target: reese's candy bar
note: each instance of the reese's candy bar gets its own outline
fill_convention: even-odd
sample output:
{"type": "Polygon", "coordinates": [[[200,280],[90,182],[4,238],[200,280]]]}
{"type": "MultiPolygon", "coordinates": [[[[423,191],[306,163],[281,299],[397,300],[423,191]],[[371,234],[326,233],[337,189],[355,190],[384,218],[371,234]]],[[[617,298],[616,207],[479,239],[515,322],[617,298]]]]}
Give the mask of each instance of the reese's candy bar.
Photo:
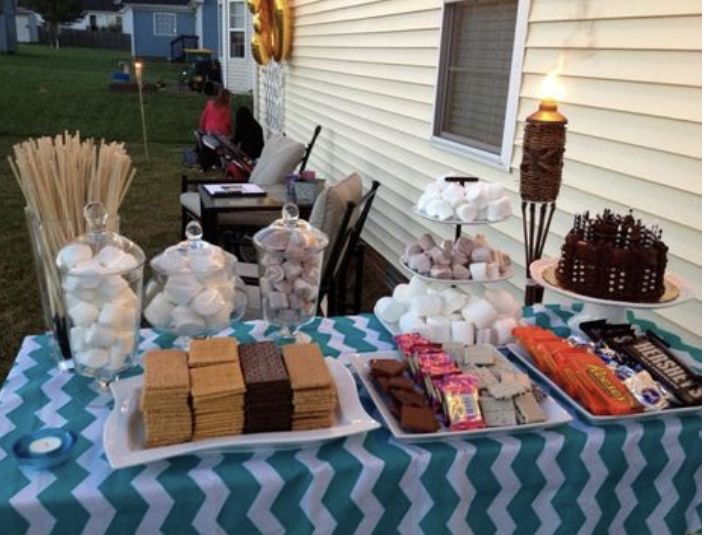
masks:
{"type": "Polygon", "coordinates": [[[701,404],[702,390],[702,379],[684,364],[673,354],[669,350],[658,337],[648,334],[648,335],[636,337],[632,341],[619,344],[619,349],[643,366],[646,370],[681,402],[686,405],[692,405],[701,404]]]}
{"type": "Polygon", "coordinates": [[[479,403],[479,391],[472,377],[467,375],[454,375],[449,377],[440,385],[440,389],[442,397],[443,409],[447,424],[452,431],[475,429],[485,427],[479,403]]]}

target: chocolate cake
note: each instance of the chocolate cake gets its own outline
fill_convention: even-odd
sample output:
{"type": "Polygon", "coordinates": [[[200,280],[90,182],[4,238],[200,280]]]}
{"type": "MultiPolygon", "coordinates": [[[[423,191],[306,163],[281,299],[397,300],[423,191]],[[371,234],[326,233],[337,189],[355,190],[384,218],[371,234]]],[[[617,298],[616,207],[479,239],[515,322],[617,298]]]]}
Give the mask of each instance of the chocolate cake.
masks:
{"type": "Polygon", "coordinates": [[[562,288],[587,296],[629,302],[657,302],[665,291],[664,279],[668,247],[661,241],[662,231],[657,225],[647,227],[630,213],[624,216],[605,210],[602,214],[590,219],[589,212],[575,216],[572,229],[566,236],[556,272],[557,280],[562,288]]]}

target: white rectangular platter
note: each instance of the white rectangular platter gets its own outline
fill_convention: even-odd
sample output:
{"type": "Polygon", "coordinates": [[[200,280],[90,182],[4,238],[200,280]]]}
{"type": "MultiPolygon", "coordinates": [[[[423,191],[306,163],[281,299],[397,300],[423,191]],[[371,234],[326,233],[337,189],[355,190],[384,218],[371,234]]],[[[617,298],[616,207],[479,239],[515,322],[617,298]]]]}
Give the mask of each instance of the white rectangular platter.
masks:
{"type": "Polygon", "coordinates": [[[381,425],[366,413],[360,402],[356,385],[353,377],[343,364],[328,356],[326,362],[336,384],[339,402],[332,427],[305,431],[289,431],[233,435],[161,447],[145,448],[143,423],[139,405],[143,381],[143,374],[111,383],[115,401],[114,406],[105,423],[103,435],[104,448],[110,465],[115,469],[138,465],[177,456],[191,454],[207,450],[233,451],[260,448],[291,449],[317,445],[327,441],[377,429],[381,425]]]}
{"type": "Polygon", "coordinates": [[[681,415],[701,413],[701,406],[680,407],[656,411],[650,411],[625,415],[594,415],[582,406],[578,401],[574,399],[537,367],[529,353],[518,344],[510,344],[506,346],[513,355],[528,369],[555,392],[577,412],[584,418],[594,425],[605,425],[627,420],[640,420],[670,415],[681,415]]]}
{"type": "Polygon", "coordinates": [[[491,435],[515,433],[551,427],[570,422],[572,418],[568,412],[563,408],[550,396],[546,396],[541,405],[547,416],[547,420],[543,422],[532,424],[485,428],[463,431],[449,431],[445,426],[433,433],[408,433],[401,428],[398,419],[391,413],[382,393],[374,383],[370,375],[369,360],[374,359],[402,359],[400,352],[393,350],[372,353],[356,354],[347,354],[345,357],[361,380],[383,418],[387,426],[396,439],[409,442],[415,442],[434,441],[453,438],[470,438],[491,435]]]}

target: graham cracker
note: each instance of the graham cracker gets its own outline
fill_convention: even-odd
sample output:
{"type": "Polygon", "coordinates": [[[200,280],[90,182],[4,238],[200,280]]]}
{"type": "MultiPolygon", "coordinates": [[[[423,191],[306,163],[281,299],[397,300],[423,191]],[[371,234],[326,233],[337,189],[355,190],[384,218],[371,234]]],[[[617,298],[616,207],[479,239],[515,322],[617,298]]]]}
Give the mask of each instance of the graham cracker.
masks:
{"type": "Polygon", "coordinates": [[[144,389],[148,393],[154,390],[165,391],[188,391],[190,386],[186,353],[178,350],[169,349],[171,350],[152,350],[145,356],[144,361],[145,374],[144,381],[144,389]]]}
{"type": "Polygon", "coordinates": [[[283,346],[282,351],[284,360],[291,382],[291,386],[294,391],[307,389],[328,388],[332,387],[333,381],[322,353],[317,343],[312,343],[308,344],[292,344],[283,346]]]}
{"type": "Polygon", "coordinates": [[[239,362],[238,349],[238,341],[233,337],[217,337],[219,338],[200,339],[192,340],[189,348],[188,359],[188,365],[191,367],[198,367],[231,362],[239,362]]]}
{"type": "Polygon", "coordinates": [[[217,397],[226,394],[241,394],[245,392],[245,385],[241,369],[238,363],[234,362],[194,368],[190,369],[191,384],[192,382],[191,394],[194,400],[210,397],[217,397]]]}

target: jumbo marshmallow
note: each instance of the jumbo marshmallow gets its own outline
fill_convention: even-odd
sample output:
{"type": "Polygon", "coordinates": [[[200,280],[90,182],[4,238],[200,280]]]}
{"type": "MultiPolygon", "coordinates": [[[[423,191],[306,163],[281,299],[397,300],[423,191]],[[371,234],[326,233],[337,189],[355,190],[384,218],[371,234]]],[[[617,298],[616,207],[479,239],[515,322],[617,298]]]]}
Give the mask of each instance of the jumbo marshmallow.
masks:
{"type": "Polygon", "coordinates": [[[164,293],[157,293],[144,310],[145,317],[152,326],[162,328],[167,328],[171,322],[172,313],[175,307],[175,305],[166,297],[164,293]]]}
{"type": "Polygon", "coordinates": [[[284,293],[288,295],[292,293],[293,291],[293,287],[292,283],[286,280],[273,284],[273,288],[277,291],[284,293]]]}
{"type": "Polygon", "coordinates": [[[71,243],[61,249],[58,255],[58,262],[61,267],[68,269],[74,268],[80,264],[90,261],[93,255],[91,247],[89,245],[81,243],[71,243]]]}
{"type": "Polygon", "coordinates": [[[487,279],[492,280],[498,279],[500,276],[500,271],[498,265],[492,262],[488,262],[487,265],[486,269],[487,279]]]}
{"type": "Polygon", "coordinates": [[[300,262],[293,260],[286,260],[282,265],[286,280],[292,281],[301,276],[303,272],[303,268],[300,262]]]}
{"type": "Polygon", "coordinates": [[[297,295],[308,301],[316,300],[317,296],[317,287],[309,283],[302,279],[297,279],[293,284],[293,290],[295,293],[297,295]]]}
{"type": "Polygon", "coordinates": [[[478,211],[476,205],[469,203],[465,203],[456,207],[456,214],[458,218],[464,222],[468,223],[472,222],[476,219],[478,211]]]}
{"type": "Polygon", "coordinates": [[[109,348],[108,353],[108,363],[106,364],[106,368],[111,371],[118,371],[124,368],[127,360],[127,355],[122,352],[122,347],[119,345],[114,345],[109,348]]]}
{"type": "Polygon", "coordinates": [[[492,250],[488,247],[482,246],[480,247],[476,247],[472,250],[470,258],[472,262],[489,262],[492,257],[492,250]]]}
{"type": "Polygon", "coordinates": [[[114,261],[108,266],[106,268],[107,272],[112,273],[122,273],[127,272],[138,267],[139,263],[136,258],[136,257],[131,254],[127,253],[123,253],[123,255],[114,261]]]}
{"type": "Polygon", "coordinates": [[[493,323],[493,328],[497,345],[503,345],[509,343],[513,339],[512,330],[518,325],[516,321],[513,317],[505,317],[497,320],[493,323]]]}
{"type": "Polygon", "coordinates": [[[111,327],[97,323],[93,323],[88,329],[86,333],[86,345],[90,347],[99,347],[106,348],[110,346],[115,342],[116,336],[116,331],[111,327]]]}
{"type": "Polygon", "coordinates": [[[281,265],[270,265],[265,268],[264,277],[272,284],[283,281],[285,277],[285,273],[281,265]]]}
{"type": "Polygon", "coordinates": [[[375,305],[374,310],[375,315],[384,321],[390,323],[394,323],[398,322],[400,318],[406,311],[406,306],[391,297],[383,297],[379,299],[375,305]]]}
{"type": "Polygon", "coordinates": [[[64,278],[65,283],[70,287],[66,289],[90,288],[95,289],[100,285],[102,277],[106,274],[106,269],[95,257],[89,261],[78,265],[71,269],[64,278]]]}
{"type": "Polygon", "coordinates": [[[188,274],[177,274],[168,277],[164,288],[166,295],[173,303],[181,305],[187,304],[204,289],[203,285],[194,275],[188,274]]]}
{"type": "Polygon", "coordinates": [[[450,204],[453,208],[459,205],[465,198],[465,190],[463,186],[458,183],[449,183],[444,189],[442,193],[442,198],[450,204]]]}
{"type": "Polygon", "coordinates": [[[494,321],[498,315],[496,311],[486,300],[481,299],[471,302],[462,309],[462,314],[465,320],[471,322],[479,329],[488,328],[494,321]]]}
{"type": "Polygon", "coordinates": [[[451,321],[451,341],[457,343],[468,345],[474,345],[474,327],[472,323],[464,320],[451,321]]]}
{"type": "Polygon", "coordinates": [[[444,280],[453,278],[453,274],[452,270],[449,265],[436,265],[431,268],[430,273],[430,277],[437,279],[442,279],[444,280]]]}
{"type": "Polygon", "coordinates": [[[421,274],[428,274],[432,266],[432,260],[424,253],[419,253],[410,256],[407,260],[408,267],[417,272],[421,274]]]}
{"type": "Polygon", "coordinates": [[[103,368],[109,363],[109,354],[107,350],[100,348],[91,348],[73,355],[78,364],[91,369],[98,369],[103,368]]]}
{"type": "Polygon", "coordinates": [[[437,246],[436,242],[430,234],[426,233],[421,236],[418,240],[418,243],[424,252],[426,252],[437,246]]]}
{"type": "Polygon", "coordinates": [[[477,281],[481,281],[488,280],[487,262],[477,262],[469,265],[470,275],[471,273],[471,279],[477,281]]]}
{"type": "Polygon", "coordinates": [[[227,327],[230,323],[230,311],[226,308],[224,308],[215,314],[207,316],[205,316],[206,325],[208,332],[214,333],[223,329],[227,327]]]}
{"type": "Polygon", "coordinates": [[[412,244],[407,245],[404,252],[404,256],[408,259],[411,255],[423,253],[423,250],[420,245],[416,243],[412,243],[412,244]]]}
{"type": "Polygon", "coordinates": [[[501,184],[495,183],[487,183],[485,186],[485,190],[489,201],[495,201],[504,196],[504,188],[501,184]]]}
{"type": "Polygon", "coordinates": [[[437,196],[433,196],[426,192],[423,192],[420,196],[416,204],[417,210],[424,212],[429,202],[437,198],[437,196]]]}
{"type": "Polygon", "coordinates": [[[409,284],[402,283],[397,285],[394,289],[393,294],[392,293],[394,299],[400,302],[407,303],[410,297],[409,292],[409,284]]]}
{"type": "Polygon", "coordinates": [[[424,320],[419,317],[411,312],[407,312],[400,317],[399,322],[399,327],[401,332],[405,333],[418,332],[423,329],[424,329],[426,325],[424,320]]]}
{"type": "Polygon", "coordinates": [[[467,202],[474,205],[478,210],[482,210],[488,204],[488,197],[485,184],[480,182],[468,183],[465,188],[465,198],[467,202]]]}
{"type": "Polygon", "coordinates": [[[190,308],[183,305],[178,305],[172,310],[173,326],[173,330],[177,335],[190,337],[202,334],[206,329],[206,324],[204,319],[190,308]]]}
{"type": "Polygon", "coordinates": [[[424,192],[432,198],[437,198],[441,197],[445,186],[444,177],[440,177],[437,181],[429,183],[425,188],[424,192]]]}
{"type": "Polygon", "coordinates": [[[459,264],[452,264],[452,278],[456,280],[466,280],[470,279],[471,274],[469,269],[463,265],[459,264]]]}
{"type": "Polygon", "coordinates": [[[489,203],[487,207],[487,219],[490,221],[496,221],[504,219],[510,216],[512,212],[511,203],[509,197],[505,196],[489,203]]]}
{"type": "Polygon", "coordinates": [[[484,297],[497,311],[500,314],[513,315],[517,305],[520,309],[520,304],[509,291],[502,289],[490,289],[485,292],[484,297]]]}
{"type": "Polygon", "coordinates": [[[69,332],[69,340],[70,346],[72,353],[80,353],[86,349],[86,339],[87,329],[83,327],[79,326],[72,326],[69,332]]]}
{"type": "Polygon", "coordinates": [[[100,311],[96,305],[87,302],[79,301],[68,309],[68,314],[71,320],[74,325],[87,328],[95,322],[98,318],[100,311]]]}
{"type": "Polygon", "coordinates": [[[467,298],[463,293],[453,288],[447,288],[442,291],[441,295],[443,299],[443,312],[447,315],[454,313],[462,309],[466,304],[467,298]]]}
{"type": "Polygon", "coordinates": [[[449,320],[443,316],[431,316],[426,319],[426,324],[428,328],[432,329],[433,335],[431,338],[434,342],[443,343],[448,343],[451,339],[451,325],[449,320]]]}
{"type": "Polygon", "coordinates": [[[214,288],[205,289],[194,298],[191,305],[194,311],[203,316],[210,316],[215,315],[227,308],[227,305],[221,294],[214,288]]]}
{"type": "Polygon", "coordinates": [[[437,219],[444,221],[452,218],[454,214],[454,210],[452,204],[447,201],[444,200],[440,201],[433,201],[438,203],[435,209],[437,219]]]}
{"type": "Polygon", "coordinates": [[[424,317],[438,315],[441,313],[443,306],[443,301],[441,297],[436,295],[417,295],[410,298],[410,311],[415,315],[424,317]]]}
{"type": "Polygon", "coordinates": [[[269,307],[274,310],[283,309],[289,309],[289,300],[287,294],[281,292],[273,291],[268,294],[269,307]]]}
{"type": "Polygon", "coordinates": [[[419,277],[414,275],[410,280],[407,286],[408,290],[408,297],[409,299],[414,296],[427,294],[429,289],[429,284],[419,277]]]}
{"type": "Polygon", "coordinates": [[[122,353],[126,355],[130,355],[134,351],[136,339],[134,330],[125,330],[123,331],[119,331],[115,333],[115,344],[113,345],[118,345],[121,349],[122,353]]]}
{"type": "Polygon", "coordinates": [[[189,254],[189,265],[193,273],[200,274],[205,274],[211,272],[222,270],[225,265],[225,258],[221,253],[217,253],[214,251],[211,253],[189,254]]]}
{"type": "Polygon", "coordinates": [[[111,301],[118,297],[125,289],[129,289],[129,286],[126,280],[120,275],[106,275],[102,280],[97,290],[101,297],[106,301],[111,301]]]}
{"type": "Polygon", "coordinates": [[[138,316],[137,308],[133,306],[110,303],[105,303],[102,308],[99,315],[98,322],[103,325],[112,328],[116,330],[134,328],[137,322],[138,316]]]}

